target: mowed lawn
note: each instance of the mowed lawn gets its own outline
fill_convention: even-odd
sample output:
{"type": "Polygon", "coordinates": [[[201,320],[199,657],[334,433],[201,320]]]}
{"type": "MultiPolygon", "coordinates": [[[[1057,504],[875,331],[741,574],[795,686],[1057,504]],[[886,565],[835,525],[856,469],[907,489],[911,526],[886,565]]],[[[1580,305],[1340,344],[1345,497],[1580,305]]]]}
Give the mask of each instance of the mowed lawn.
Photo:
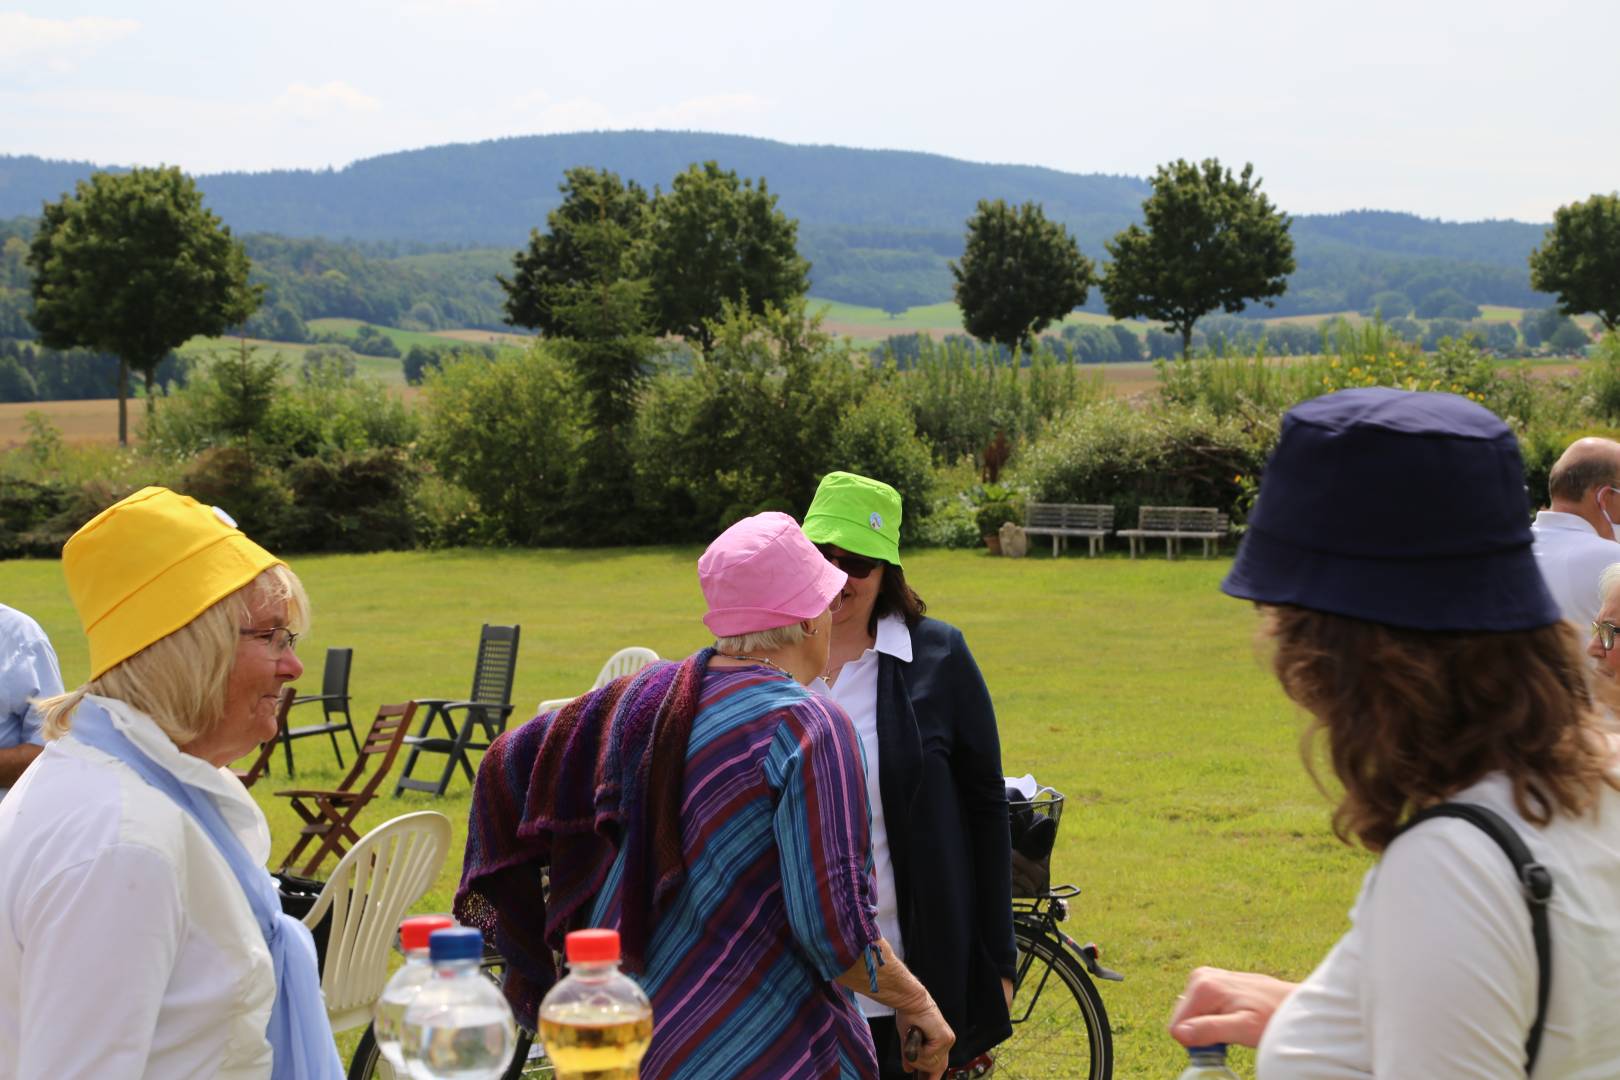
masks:
{"type": "MultiPolygon", "coordinates": [[[[1253,644],[1253,610],[1217,591],[1228,561],[1033,556],[1024,560],[992,559],[979,552],[926,551],[907,554],[907,574],[937,615],[964,629],[996,701],[1007,773],[1031,773],[1070,796],[1054,860],[1054,879],[1084,886],[1067,928],[1076,939],[1101,943],[1105,962],[1126,974],[1125,983],[1101,985],[1115,1032],[1120,1077],[1173,1077],[1185,1060],[1163,1031],[1168,1009],[1188,969],[1198,963],[1257,967],[1295,978],[1306,974],[1343,929],[1366,859],[1331,838],[1327,804],[1303,772],[1297,750],[1301,719],[1275,686],[1253,644]]],[[[310,669],[299,686],[313,692],[327,645],[354,646],[355,714],[362,728],[379,703],[467,693],[480,623],[517,621],[523,628],[515,695],[521,720],[539,699],[583,690],[612,650],[635,643],[678,658],[706,643],[692,547],[637,550],[403,553],[295,559],[316,607],[314,629],[298,650],[310,669]]],[[[37,617],[56,643],[70,686],[86,674],[86,650],[55,562],[0,563],[0,597],[37,617]]],[[[456,834],[450,864],[418,910],[448,910],[458,873],[470,788],[458,775],[450,795],[380,799],[362,817],[365,828],[407,811],[433,807],[450,815],[456,834]]],[[[278,756],[275,772],[253,790],[271,819],[278,858],[293,842],[296,820],[272,791],[288,785],[278,756]]],[[[299,787],[329,784],[339,776],[328,744],[307,738],[295,743],[299,787]]]]}

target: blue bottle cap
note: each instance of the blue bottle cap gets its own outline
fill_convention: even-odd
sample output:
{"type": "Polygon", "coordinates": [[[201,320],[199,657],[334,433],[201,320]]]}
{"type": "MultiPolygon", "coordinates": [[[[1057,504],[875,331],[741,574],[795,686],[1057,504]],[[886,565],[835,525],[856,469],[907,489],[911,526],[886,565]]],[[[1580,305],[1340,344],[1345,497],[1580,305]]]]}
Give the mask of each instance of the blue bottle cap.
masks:
{"type": "Polygon", "coordinates": [[[1189,1055],[1198,1054],[1213,1054],[1217,1053],[1224,1056],[1227,1050],[1228,1044],[1224,1043],[1214,1043],[1204,1045],[1187,1047],[1189,1055]]]}
{"type": "Polygon", "coordinates": [[[483,953],[483,942],[481,930],[468,927],[453,927],[435,931],[431,935],[429,941],[430,960],[435,963],[456,960],[481,960],[483,953]]]}

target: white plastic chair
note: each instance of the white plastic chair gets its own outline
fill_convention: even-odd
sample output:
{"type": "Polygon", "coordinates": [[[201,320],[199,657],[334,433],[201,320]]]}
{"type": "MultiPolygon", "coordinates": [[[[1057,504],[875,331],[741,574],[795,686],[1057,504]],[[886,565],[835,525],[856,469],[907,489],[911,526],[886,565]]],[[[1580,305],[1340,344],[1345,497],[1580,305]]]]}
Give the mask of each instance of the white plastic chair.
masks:
{"type": "MultiPolygon", "coordinates": [[[[656,652],[644,647],[628,647],[619,650],[611,656],[603,666],[591,688],[597,690],[617,678],[637,671],[660,658],[656,652]]],[[[543,700],[537,707],[536,715],[566,706],[574,697],[543,700]]]]}
{"type": "Polygon", "coordinates": [[[333,1032],[367,1024],[388,977],[389,956],[402,915],[432,886],[445,861],[451,837],[451,821],[436,811],[421,811],[391,819],[367,833],[343,856],[303,922],[313,929],[330,907],[332,916],[322,974],[322,989],[333,1032]]]}

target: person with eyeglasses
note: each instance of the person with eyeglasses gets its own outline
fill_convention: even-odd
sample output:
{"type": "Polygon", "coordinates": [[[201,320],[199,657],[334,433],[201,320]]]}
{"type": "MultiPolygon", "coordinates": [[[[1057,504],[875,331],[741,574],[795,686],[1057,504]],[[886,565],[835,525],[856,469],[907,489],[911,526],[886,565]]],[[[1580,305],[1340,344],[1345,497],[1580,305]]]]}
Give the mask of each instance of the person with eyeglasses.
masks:
{"type": "MultiPolygon", "coordinates": [[[[846,573],[841,610],[834,614],[827,670],[811,687],[843,707],[860,735],[865,759],[880,929],[932,995],[957,1037],[946,1077],[979,1075],[990,1066],[988,1052],[1011,1034],[1009,1010],[1017,962],[1011,917],[1011,843],[997,724],[988,688],[960,630],[926,615],[926,605],[904,576],[899,545],[903,501],[892,485],[841,470],[824,476],[804,518],[804,531],[826,558],[846,573]]],[[[902,1060],[903,1040],[891,1010],[862,998],[884,1079],[907,1076],[902,1060]]]]}
{"type": "Polygon", "coordinates": [[[265,869],[271,846],[267,820],[227,766],[277,734],[277,696],[303,670],[294,646],[310,615],[306,593],[291,568],[240,532],[224,512],[160,487],[146,487],[103,511],[71,537],[62,551],[65,582],[89,641],[89,681],[40,703],[47,746],[0,806],[0,1077],[261,1077],[334,1080],[344,1074],[323,1004],[313,942],[304,925],[283,914],[274,882],[265,869]]]}
{"type": "MultiPolygon", "coordinates": [[[[1620,684],[1620,652],[1615,651],[1616,634],[1620,631],[1620,559],[1603,570],[1599,577],[1598,593],[1600,606],[1595,619],[1590,623],[1587,653],[1595,662],[1596,673],[1620,684]]],[[[1616,687],[1615,694],[1620,694],[1620,687],[1616,687]]]]}
{"type": "Polygon", "coordinates": [[[1549,477],[1550,508],[1537,513],[1532,528],[1536,562],[1564,618],[1584,631],[1597,616],[1598,577],[1609,564],[1620,561],[1620,544],[1616,544],[1615,515],[1620,515],[1620,442],[1590,436],[1574,441],[1554,464],[1549,477]]]}

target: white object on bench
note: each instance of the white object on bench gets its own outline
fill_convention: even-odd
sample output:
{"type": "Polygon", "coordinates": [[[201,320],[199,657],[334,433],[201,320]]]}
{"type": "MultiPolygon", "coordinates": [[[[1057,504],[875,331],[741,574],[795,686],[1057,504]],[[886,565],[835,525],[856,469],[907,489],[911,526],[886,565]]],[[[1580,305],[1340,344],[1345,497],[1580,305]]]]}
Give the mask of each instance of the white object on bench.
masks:
{"type": "Polygon", "coordinates": [[[1215,508],[1143,506],[1139,508],[1138,528],[1122,530],[1117,534],[1130,541],[1130,557],[1135,559],[1139,540],[1164,538],[1167,546],[1167,557],[1173,559],[1179,552],[1181,539],[1200,539],[1203,543],[1203,554],[1206,559],[1212,555],[1212,545],[1225,538],[1229,531],[1229,517],[1215,508]]]}
{"type": "Polygon", "coordinates": [[[1026,508],[1024,530],[1027,534],[1051,535],[1054,558],[1067,546],[1068,537],[1079,536],[1087,538],[1089,545],[1088,556],[1096,555],[1101,548],[1103,538],[1113,531],[1115,512],[1113,505],[1054,503],[1029,503],[1026,508]]]}

